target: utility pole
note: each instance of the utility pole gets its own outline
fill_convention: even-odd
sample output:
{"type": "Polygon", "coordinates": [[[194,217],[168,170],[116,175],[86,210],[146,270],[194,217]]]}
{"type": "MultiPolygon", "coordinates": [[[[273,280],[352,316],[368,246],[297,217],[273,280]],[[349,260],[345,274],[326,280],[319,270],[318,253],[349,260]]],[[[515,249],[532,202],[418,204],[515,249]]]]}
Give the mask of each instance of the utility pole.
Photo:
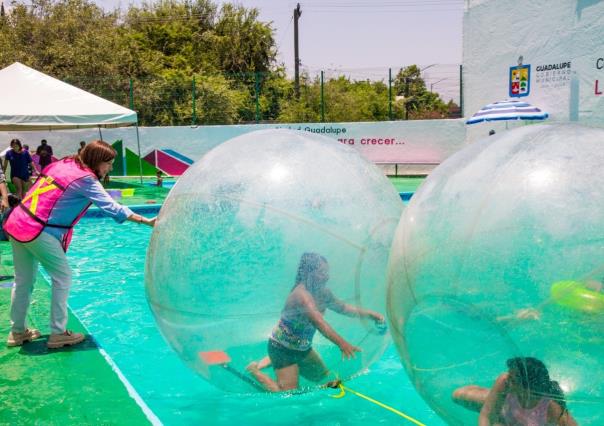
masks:
{"type": "Polygon", "coordinates": [[[409,120],[409,105],[410,87],[409,82],[410,84],[410,77],[404,77],[405,79],[405,90],[404,94],[405,100],[405,120],[409,120]]]}
{"type": "Polygon", "coordinates": [[[460,100],[459,104],[460,110],[460,117],[464,117],[464,107],[463,86],[463,65],[459,65],[459,84],[460,88],[459,90],[460,100]]]}
{"type": "Polygon", "coordinates": [[[300,85],[299,82],[299,66],[300,62],[299,57],[298,34],[298,21],[302,13],[300,7],[299,2],[296,7],[293,12],[294,12],[293,18],[294,22],[294,50],[295,60],[294,64],[295,80],[295,94],[296,98],[299,98],[300,85]]]}
{"type": "Polygon", "coordinates": [[[389,68],[388,88],[388,96],[389,112],[388,116],[390,121],[392,121],[392,74],[392,70],[393,69],[389,68]]]}

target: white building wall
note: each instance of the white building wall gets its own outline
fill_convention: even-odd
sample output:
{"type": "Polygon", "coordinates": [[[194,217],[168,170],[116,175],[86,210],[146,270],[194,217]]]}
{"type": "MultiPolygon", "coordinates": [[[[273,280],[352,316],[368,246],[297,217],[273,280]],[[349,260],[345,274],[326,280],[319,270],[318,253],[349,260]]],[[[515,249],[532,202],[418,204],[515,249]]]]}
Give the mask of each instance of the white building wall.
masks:
{"type": "MultiPolygon", "coordinates": [[[[495,101],[509,99],[509,67],[518,65],[518,58],[522,56],[522,64],[531,66],[529,95],[518,99],[525,100],[550,113],[550,122],[577,121],[587,125],[604,126],[604,1],[600,0],[467,0],[464,18],[464,36],[463,45],[464,115],[468,117],[485,105],[495,101]],[[543,68],[566,68],[541,70],[543,68]]],[[[482,123],[468,127],[468,140],[472,141],[486,135],[491,128],[498,130],[506,127],[504,123],[482,123]]],[[[507,123],[510,127],[526,124],[522,123],[507,123]]]]}

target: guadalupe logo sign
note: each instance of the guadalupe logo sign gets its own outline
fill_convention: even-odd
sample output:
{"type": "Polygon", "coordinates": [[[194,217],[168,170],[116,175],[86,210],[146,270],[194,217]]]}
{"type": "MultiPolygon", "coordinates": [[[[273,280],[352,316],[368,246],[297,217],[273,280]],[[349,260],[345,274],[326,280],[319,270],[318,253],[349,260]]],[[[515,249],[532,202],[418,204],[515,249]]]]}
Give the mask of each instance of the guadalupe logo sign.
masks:
{"type": "Polygon", "coordinates": [[[521,97],[528,96],[530,92],[530,65],[520,65],[516,66],[510,67],[509,78],[509,96],[513,98],[514,97],[521,97]]]}

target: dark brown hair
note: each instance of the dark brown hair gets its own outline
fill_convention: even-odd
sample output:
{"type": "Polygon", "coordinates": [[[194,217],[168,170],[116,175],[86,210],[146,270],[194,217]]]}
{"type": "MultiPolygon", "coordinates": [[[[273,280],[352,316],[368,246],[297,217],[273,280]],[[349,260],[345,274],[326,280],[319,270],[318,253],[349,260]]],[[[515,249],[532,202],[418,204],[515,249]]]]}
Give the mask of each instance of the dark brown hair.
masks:
{"type": "Polygon", "coordinates": [[[18,146],[20,151],[23,148],[21,143],[19,139],[12,139],[10,143],[11,149],[13,144],[19,145],[18,146]]]}
{"type": "Polygon", "coordinates": [[[94,172],[100,180],[98,169],[101,163],[113,161],[117,154],[114,148],[106,142],[99,140],[95,140],[86,145],[80,152],[78,155],[74,156],[75,161],[79,164],[87,167],[94,171],[94,172]]]}
{"type": "Polygon", "coordinates": [[[310,274],[318,270],[322,263],[327,263],[326,258],[316,253],[311,252],[307,252],[302,255],[299,263],[294,286],[292,287],[292,291],[300,284],[304,284],[308,291],[312,291],[316,290],[313,286],[314,283],[309,282],[309,278],[310,274]]]}
{"type": "Polygon", "coordinates": [[[534,395],[551,399],[559,404],[562,410],[562,415],[567,409],[564,394],[558,382],[551,380],[547,369],[543,362],[533,357],[515,357],[507,360],[506,364],[508,368],[510,376],[514,376],[514,381],[534,395]]]}

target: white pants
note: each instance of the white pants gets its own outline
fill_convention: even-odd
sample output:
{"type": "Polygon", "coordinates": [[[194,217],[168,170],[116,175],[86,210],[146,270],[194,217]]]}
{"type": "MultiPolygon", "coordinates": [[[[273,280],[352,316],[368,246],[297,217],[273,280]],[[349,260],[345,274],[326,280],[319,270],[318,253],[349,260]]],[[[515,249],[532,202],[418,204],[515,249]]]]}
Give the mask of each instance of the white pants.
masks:
{"type": "Polygon", "coordinates": [[[65,333],[67,322],[67,300],[72,278],[72,274],[65,254],[58,239],[43,231],[36,239],[28,243],[20,243],[10,238],[13,253],[15,276],[15,285],[12,292],[10,317],[11,321],[11,332],[23,332],[26,327],[26,317],[29,306],[34,283],[36,279],[39,264],[41,264],[52,279],[52,296],[50,318],[50,327],[51,333],[65,333]]]}

